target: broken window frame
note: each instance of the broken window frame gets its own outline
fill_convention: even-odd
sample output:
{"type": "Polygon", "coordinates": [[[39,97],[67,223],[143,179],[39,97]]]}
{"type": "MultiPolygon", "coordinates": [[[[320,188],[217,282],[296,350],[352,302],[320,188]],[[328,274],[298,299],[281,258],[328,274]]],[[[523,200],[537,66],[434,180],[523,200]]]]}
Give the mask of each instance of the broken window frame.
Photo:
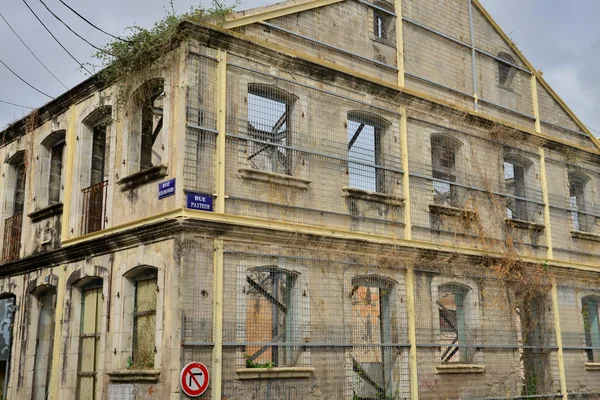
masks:
{"type": "Polygon", "coordinates": [[[432,176],[433,180],[432,184],[434,196],[433,195],[434,204],[445,205],[452,207],[459,208],[460,206],[457,186],[453,184],[457,182],[457,170],[456,165],[462,143],[452,136],[444,134],[432,134],[430,140],[431,150],[432,176]]]}
{"type": "MultiPolygon", "coordinates": [[[[397,328],[394,324],[395,292],[398,282],[390,278],[374,274],[358,275],[351,278],[351,291],[348,297],[351,301],[352,319],[352,327],[351,340],[353,347],[349,354],[352,364],[352,370],[356,376],[367,388],[366,392],[374,393],[379,398],[385,398],[393,393],[393,369],[396,353],[394,349],[386,344],[392,344],[397,334],[397,328]],[[373,296],[373,289],[377,289],[377,303],[378,313],[376,317],[379,321],[376,339],[371,335],[370,340],[357,341],[363,332],[368,336],[373,333],[373,329],[369,323],[373,321],[368,314],[369,320],[364,320],[365,331],[361,332],[357,324],[356,317],[361,318],[361,310],[355,310],[361,305],[359,301],[364,300],[364,305],[367,309],[372,308],[373,296]],[[360,359],[359,352],[376,352],[375,357],[381,361],[368,362],[360,359]],[[371,375],[375,369],[373,364],[380,364],[381,381],[371,375]],[[360,298],[364,292],[364,299],[360,298]]],[[[361,399],[361,393],[356,393],[357,388],[353,387],[354,395],[361,399]]],[[[373,353],[367,356],[373,357],[373,353]]]]}
{"type": "Polygon", "coordinates": [[[585,352],[588,363],[600,362],[600,312],[599,308],[600,304],[600,298],[596,295],[583,296],[581,300],[581,311],[583,323],[585,340],[585,352]]]}
{"type": "Polygon", "coordinates": [[[514,66],[516,63],[515,59],[510,55],[506,53],[502,52],[498,53],[496,61],[498,76],[498,85],[502,88],[507,89],[511,89],[517,70],[514,66]]]}
{"type": "Polygon", "coordinates": [[[587,214],[586,193],[590,179],[589,177],[579,172],[569,172],[568,177],[568,204],[570,211],[571,227],[573,231],[584,232],[592,232],[594,229],[595,217],[587,214]]]}
{"type": "Polygon", "coordinates": [[[509,154],[505,154],[503,165],[505,191],[511,196],[506,198],[506,214],[509,219],[525,221],[530,221],[533,213],[529,212],[529,205],[527,199],[528,172],[532,165],[530,161],[521,156],[509,154]],[[512,178],[508,175],[512,169],[512,178]]]}
{"type": "MultiPolygon", "coordinates": [[[[299,272],[282,268],[277,265],[271,264],[248,268],[245,275],[244,293],[246,297],[246,307],[249,307],[250,295],[257,294],[263,297],[258,297],[258,301],[265,300],[270,303],[271,319],[270,340],[261,341],[258,350],[253,352],[249,351],[245,356],[246,367],[256,366],[257,360],[265,362],[264,353],[270,350],[270,356],[264,364],[274,367],[293,367],[299,364],[304,348],[296,345],[286,345],[286,343],[297,341],[296,337],[299,330],[300,312],[300,305],[297,301],[295,292],[298,290],[299,272]],[[266,274],[258,283],[252,275],[259,275],[266,274]],[[280,297],[282,286],[285,290],[285,297],[282,304],[280,297]],[[282,314],[284,329],[280,325],[282,314]],[[270,288],[263,285],[270,282],[270,288]]],[[[246,338],[252,329],[252,323],[246,320],[246,338]]],[[[261,331],[261,326],[258,326],[258,331],[261,331]]]]}
{"type": "MultiPolygon", "coordinates": [[[[139,171],[143,171],[161,164],[160,160],[155,166],[153,163],[154,150],[153,149],[159,136],[163,130],[163,126],[165,90],[164,80],[160,79],[146,83],[142,89],[138,96],[142,97],[139,104],[140,110],[140,142],[139,171]],[[162,103],[156,104],[162,99],[162,103]]],[[[160,155],[156,156],[160,159],[160,155]]]]}
{"type": "Polygon", "coordinates": [[[369,192],[386,193],[386,173],[384,164],[385,154],[383,142],[386,132],[391,124],[380,115],[358,110],[354,110],[347,113],[348,164],[347,171],[349,188],[364,190],[369,192]]]}
{"type": "Polygon", "coordinates": [[[247,128],[250,139],[247,161],[253,169],[285,175],[293,175],[292,131],[293,127],[294,104],[298,98],[294,95],[272,85],[256,83],[249,83],[248,87],[247,102],[247,128]],[[283,114],[279,114],[283,109],[283,114]]]}
{"type": "Polygon", "coordinates": [[[473,340],[469,336],[472,315],[468,315],[474,310],[471,310],[468,304],[471,290],[468,286],[454,282],[447,282],[439,285],[437,289],[438,294],[435,303],[438,311],[440,342],[441,347],[440,360],[441,364],[451,364],[456,363],[460,364],[471,363],[474,355],[474,349],[468,345],[473,340]],[[441,301],[443,293],[451,293],[454,297],[454,302],[456,310],[451,310],[444,306],[441,301]],[[444,325],[447,325],[455,337],[451,343],[441,343],[445,332],[444,325]],[[458,359],[453,360],[456,355],[458,359]]]}
{"type": "Polygon", "coordinates": [[[377,10],[373,10],[373,33],[375,37],[380,40],[385,41],[390,39],[389,35],[390,21],[391,20],[390,16],[383,12],[377,10]]]}

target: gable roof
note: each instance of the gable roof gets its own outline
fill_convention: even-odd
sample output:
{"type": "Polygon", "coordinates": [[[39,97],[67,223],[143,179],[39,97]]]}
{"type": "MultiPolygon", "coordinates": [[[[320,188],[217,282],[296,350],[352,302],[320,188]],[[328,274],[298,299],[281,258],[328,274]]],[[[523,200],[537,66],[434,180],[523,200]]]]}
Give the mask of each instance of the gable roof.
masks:
{"type": "MultiPolygon", "coordinates": [[[[348,0],[288,0],[288,1],[235,13],[228,17],[226,22],[221,26],[226,29],[232,29],[271,19],[306,11],[316,8],[342,2],[348,0]]],[[[588,136],[597,149],[600,149],[600,141],[591,132],[587,127],[575,114],[562,99],[550,86],[543,77],[541,72],[535,69],[531,63],[487,11],[479,0],[472,0],[473,4],[481,13],[487,21],[515,54],[523,65],[534,75],[541,86],[575,123],[580,128],[584,134],[588,136]]]]}

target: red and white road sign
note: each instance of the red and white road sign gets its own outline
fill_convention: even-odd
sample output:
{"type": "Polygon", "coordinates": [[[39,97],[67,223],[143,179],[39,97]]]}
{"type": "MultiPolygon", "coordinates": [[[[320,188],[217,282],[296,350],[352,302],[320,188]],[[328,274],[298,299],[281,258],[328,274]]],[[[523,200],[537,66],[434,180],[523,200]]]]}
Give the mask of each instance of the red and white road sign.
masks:
{"type": "Polygon", "coordinates": [[[205,365],[199,362],[191,362],[182,369],[180,377],[180,384],[183,391],[188,397],[197,397],[203,394],[207,390],[209,382],[209,372],[205,365]]]}

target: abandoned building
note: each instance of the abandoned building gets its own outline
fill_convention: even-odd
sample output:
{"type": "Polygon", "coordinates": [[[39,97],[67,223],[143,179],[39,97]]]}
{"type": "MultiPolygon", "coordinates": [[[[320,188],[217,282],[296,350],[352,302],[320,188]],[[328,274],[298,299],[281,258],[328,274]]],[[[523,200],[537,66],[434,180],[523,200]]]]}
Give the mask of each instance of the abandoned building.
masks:
{"type": "Polygon", "coordinates": [[[203,363],[210,373],[205,399],[441,399],[596,398],[600,393],[600,145],[476,0],[298,0],[232,14],[219,24],[181,23],[182,38],[135,82],[124,100],[118,87],[92,77],[0,132],[1,183],[0,348],[0,384],[4,399],[183,399],[179,373],[191,360],[203,363]]]}

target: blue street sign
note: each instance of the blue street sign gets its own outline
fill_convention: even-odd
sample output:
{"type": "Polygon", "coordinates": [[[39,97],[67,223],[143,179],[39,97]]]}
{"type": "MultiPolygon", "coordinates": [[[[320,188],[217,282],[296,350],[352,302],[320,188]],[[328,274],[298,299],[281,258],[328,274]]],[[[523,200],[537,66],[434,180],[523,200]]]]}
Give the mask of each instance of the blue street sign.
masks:
{"type": "Polygon", "coordinates": [[[175,194],[175,185],[176,179],[174,178],[167,181],[159,183],[158,186],[158,198],[159,200],[170,196],[175,194]]]}
{"type": "Polygon", "coordinates": [[[204,211],[213,211],[213,200],[212,196],[196,193],[187,193],[187,208],[204,211]]]}

